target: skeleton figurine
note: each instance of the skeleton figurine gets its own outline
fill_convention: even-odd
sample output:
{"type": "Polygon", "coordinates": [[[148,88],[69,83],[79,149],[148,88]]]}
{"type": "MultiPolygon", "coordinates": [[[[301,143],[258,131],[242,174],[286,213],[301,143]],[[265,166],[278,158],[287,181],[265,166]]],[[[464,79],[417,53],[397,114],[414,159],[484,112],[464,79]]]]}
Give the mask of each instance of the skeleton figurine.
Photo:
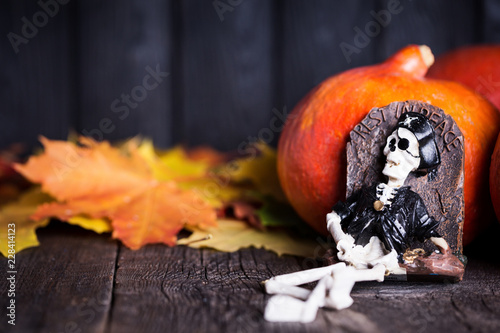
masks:
{"type": "Polygon", "coordinates": [[[440,162],[440,155],[436,144],[434,130],[426,118],[421,114],[410,112],[401,115],[394,131],[388,137],[383,152],[386,157],[386,163],[382,172],[387,178],[387,182],[365,187],[355,193],[344,202],[337,203],[326,217],[328,230],[335,240],[338,252],[336,257],[343,262],[328,266],[274,277],[264,282],[268,294],[278,294],[270,298],[265,311],[265,319],[269,321],[292,321],[309,322],[315,319],[318,308],[324,306],[340,310],[349,307],[353,302],[350,293],[355,283],[359,281],[383,281],[386,274],[405,274],[405,269],[399,265],[404,262],[403,255],[415,238],[422,242],[429,238],[444,255],[450,255],[450,249],[446,241],[435,231],[439,223],[427,214],[427,210],[420,196],[404,185],[409,173],[414,171],[433,173],[440,162]],[[319,282],[312,291],[297,286],[315,281],[319,282]]]}

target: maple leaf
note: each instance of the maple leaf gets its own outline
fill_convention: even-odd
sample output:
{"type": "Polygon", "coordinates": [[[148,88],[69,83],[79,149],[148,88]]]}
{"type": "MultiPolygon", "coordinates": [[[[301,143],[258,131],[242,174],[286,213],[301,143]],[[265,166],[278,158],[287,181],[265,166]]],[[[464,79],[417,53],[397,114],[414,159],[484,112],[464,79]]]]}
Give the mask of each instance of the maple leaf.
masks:
{"type": "Polygon", "coordinates": [[[227,161],[227,155],[216,151],[207,147],[196,148],[191,150],[187,150],[179,146],[173,148],[166,151],[156,151],[150,140],[145,140],[138,146],[138,151],[152,169],[154,174],[155,179],[164,181],[169,180],[174,180],[181,189],[189,190],[193,190],[213,207],[218,208],[222,207],[224,203],[245,196],[245,191],[243,188],[229,184],[226,180],[221,178],[214,170],[227,161]]]}
{"type": "Polygon", "coordinates": [[[255,148],[259,153],[244,158],[238,159],[232,162],[231,181],[236,182],[250,181],[253,184],[260,195],[267,195],[271,196],[277,200],[283,202],[287,202],[286,198],[280,184],[277,172],[277,159],[276,150],[263,143],[256,143],[255,148]]]}
{"type": "Polygon", "coordinates": [[[189,158],[187,153],[182,147],[178,146],[158,154],[155,150],[151,140],[145,140],[138,146],[138,151],[152,169],[155,179],[164,181],[166,180],[187,181],[206,176],[207,171],[211,166],[211,164],[202,160],[196,161],[189,158]]]}
{"type": "Polygon", "coordinates": [[[233,160],[222,167],[218,167],[217,175],[228,175],[230,180],[227,187],[233,190],[233,195],[224,202],[223,216],[244,221],[261,229],[261,226],[268,226],[299,227],[304,224],[302,220],[295,212],[288,202],[280,185],[277,170],[277,159],[276,150],[263,143],[256,143],[253,150],[255,153],[249,156],[233,160]],[[245,207],[244,213],[230,215],[224,214],[229,210],[231,212],[235,204],[240,208],[245,207]]]}
{"type": "Polygon", "coordinates": [[[305,237],[295,236],[282,229],[278,230],[273,230],[259,231],[240,221],[228,220],[218,220],[218,228],[208,228],[203,230],[198,228],[188,228],[193,232],[189,237],[178,240],[178,245],[185,245],[195,248],[207,247],[226,252],[231,252],[248,247],[264,248],[280,255],[284,254],[295,255],[305,257],[314,257],[321,245],[317,242],[310,238],[305,237]]]}
{"type": "MultiPolygon", "coordinates": [[[[130,158],[121,154],[119,150],[112,147],[106,142],[99,143],[87,138],[81,138],[82,148],[70,142],[51,140],[41,137],[41,141],[45,148],[43,155],[31,157],[25,165],[16,164],[14,168],[32,182],[41,184],[43,191],[50,194],[59,201],[89,199],[100,197],[104,199],[124,199],[116,194],[134,195],[142,192],[149,186],[143,181],[149,179],[150,171],[147,165],[143,160],[130,158]]],[[[112,207],[117,202],[111,202],[112,207]]],[[[101,207],[103,202],[98,202],[101,207]]]]}
{"type": "Polygon", "coordinates": [[[110,221],[106,218],[92,218],[85,215],[79,215],[68,218],[67,221],[68,223],[79,226],[86,229],[91,230],[97,233],[103,233],[112,231],[112,227],[110,221]]]}
{"type": "Polygon", "coordinates": [[[16,253],[26,248],[39,245],[36,235],[35,230],[48,224],[49,219],[42,219],[38,221],[33,221],[30,217],[35,211],[38,205],[53,200],[46,194],[42,193],[39,186],[26,191],[19,197],[17,201],[11,202],[0,209],[0,253],[7,257],[8,253],[8,235],[9,237],[8,229],[15,229],[15,247],[16,253]],[[11,228],[12,223],[15,227],[11,228]]]}
{"type": "Polygon", "coordinates": [[[125,144],[121,150],[112,147],[106,142],[98,143],[88,138],[80,138],[81,147],[69,142],[48,140],[42,136],[41,141],[46,149],[42,155],[31,157],[25,165],[16,165],[16,169],[31,181],[42,185],[43,191],[56,198],[57,202],[47,203],[39,206],[32,218],[38,220],[48,217],[56,217],[64,221],[70,220],[82,215],[91,219],[109,219],[113,228],[113,237],[121,240],[124,244],[132,249],[137,249],[146,244],[160,242],[170,245],[175,245],[177,232],[186,225],[205,227],[216,225],[216,213],[195,191],[180,189],[174,181],[157,181],[155,174],[162,171],[162,165],[146,160],[133,141],[125,144]]]}

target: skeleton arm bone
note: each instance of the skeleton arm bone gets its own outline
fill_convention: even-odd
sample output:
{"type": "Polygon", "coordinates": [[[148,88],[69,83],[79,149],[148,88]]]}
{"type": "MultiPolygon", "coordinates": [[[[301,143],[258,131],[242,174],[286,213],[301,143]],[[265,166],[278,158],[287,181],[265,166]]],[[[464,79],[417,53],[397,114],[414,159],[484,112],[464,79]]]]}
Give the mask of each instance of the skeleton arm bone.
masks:
{"type": "Polygon", "coordinates": [[[327,228],[337,244],[343,239],[353,240],[351,241],[354,242],[354,239],[349,235],[345,233],[342,229],[340,216],[334,211],[330,212],[332,213],[327,214],[326,218],[327,222],[327,228]]]}
{"type": "Polygon", "coordinates": [[[330,212],[332,213],[327,214],[327,228],[330,233],[334,239],[337,246],[336,247],[338,251],[338,255],[339,259],[343,260],[342,258],[347,254],[351,252],[355,246],[354,242],[354,238],[350,235],[345,233],[342,229],[340,216],[334,211],[330,212]]]}
{"type": "Polygon", "coordinates": [[[353,237],[342,230],[340,216],[334,211],[333,211],[327,215],[327,229],[332,235],[337,245],[338,254],[337,255],[339,259],[350,263],[358,268],[364,268],[373,267],[379,264],[385,265],[389,271],[399,271],[399,266],[397,263],[397,254],[394,250],[388,253],[384,254],[384,250],[378,246],[376,246],[381,244],[372,239],[369,246],[357,246],[353,237]],[[374,254],[376,258],[372,258],[374,254]]]}

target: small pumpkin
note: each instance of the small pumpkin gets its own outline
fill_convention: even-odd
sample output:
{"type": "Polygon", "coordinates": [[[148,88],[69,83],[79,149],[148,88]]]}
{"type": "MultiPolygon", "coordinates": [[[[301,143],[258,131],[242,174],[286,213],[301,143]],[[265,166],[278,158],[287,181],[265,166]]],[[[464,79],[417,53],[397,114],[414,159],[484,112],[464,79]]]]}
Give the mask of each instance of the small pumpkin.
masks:
{"type": "Polygon", "coordinates": [[[456,49],[446,53],[436,59],[435,63],[431,67],[426,75],[430,78],[450,80],[459,82],[484,96],[500,110],[500,45],[475,45],[473,46],[468,46],[456,49]]]}

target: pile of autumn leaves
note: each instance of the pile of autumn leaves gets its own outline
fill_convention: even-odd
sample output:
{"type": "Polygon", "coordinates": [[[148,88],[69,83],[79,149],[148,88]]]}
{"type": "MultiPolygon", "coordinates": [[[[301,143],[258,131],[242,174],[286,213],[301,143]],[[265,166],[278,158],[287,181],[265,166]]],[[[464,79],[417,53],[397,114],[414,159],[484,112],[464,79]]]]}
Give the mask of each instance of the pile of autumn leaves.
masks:
{"type": "MultiPolygon", "coordinates": [[[[57,141],[41,138],[44,149],[43,153],[33,156],[24,164],[13,164],[13,168],[32,183],[40,186],[33,186],[21,193],[19,197],[0,208],[0,239],[7,239],[7,224],[16,223],[16,251],[38,245],[35,229],[48,224],[51,217],[100,233],[111,232],[112,236],[131,249],[138,249],[147,244],[162,243],[171,246],[182,244],[195,247],[207,246],[225,251],[232,251],[249,246],[264,247],[280,254],[284,253],[308,256],[316,246],[313,241],[294,238],[287,232],[272,227],[290,227],[300,222],[288,205],[280,187],[276,172],[276,155],[274,150],[261,143],[249,148],[247,155],[234,158],[205,147],[188,151],[180,147],[164,151],[156,150],[149,140],[131,139],[115,147],[106,142],[97,142],[81,136],[79,142],[57,141]],[[178,234],[183,228],[193,232],[189,237],[178,240],[178,234]]],[[[0,242],[0,250],[4,255],[8,252],[6,242],[0,242]]]]}

